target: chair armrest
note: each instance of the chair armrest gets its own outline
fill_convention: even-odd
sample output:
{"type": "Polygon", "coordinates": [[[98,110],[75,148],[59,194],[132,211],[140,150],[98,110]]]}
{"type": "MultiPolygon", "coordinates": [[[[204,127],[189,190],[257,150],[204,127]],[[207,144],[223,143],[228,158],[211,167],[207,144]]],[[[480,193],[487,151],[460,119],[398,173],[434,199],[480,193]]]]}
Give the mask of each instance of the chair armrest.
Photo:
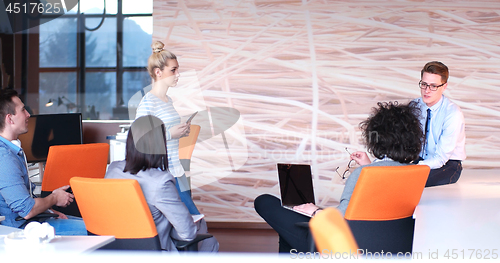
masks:
{"type": "MultiPolygon", "coordinates": [[[[59,216],[58,214],[50,213],[41,213],[25,221],[19,228],[23,228],[29,223],[35,221],[40,222],[44,222],[46,219],[59,216]]],[[[25,220],[23,217],[19,216],[14,220],[17,221],[25,220]]]]}
{"type": "Polygon", "coordinates": [[[199,242],[205,239],[213,237],[213,235],[211,234],[197,234],[197,235],[194,240],[188,241],[182,241],[176,240],[175,242],[177,250],[182,251],[196,251],[198,250],[197,245],[199,242]]]}

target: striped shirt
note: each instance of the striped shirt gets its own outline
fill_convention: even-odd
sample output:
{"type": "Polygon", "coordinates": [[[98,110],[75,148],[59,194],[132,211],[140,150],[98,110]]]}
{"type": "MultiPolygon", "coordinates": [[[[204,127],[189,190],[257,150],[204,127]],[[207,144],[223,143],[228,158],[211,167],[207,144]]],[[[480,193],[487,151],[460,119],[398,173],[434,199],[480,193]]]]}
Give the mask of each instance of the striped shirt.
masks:
{"type": "Polygon", "coordinates": [[[139,103],[136,114],[136,119],[142,116],[148,115],[152,115],[157,117],[163,121],[165,125],[166,131],[167,143],[168,165],[169,172],[176,177],[180,177],[185,173],[179,159],[179,139],[172,139],[169,131],[171,127],[181,124],[181,120],[180,116],[173,106],[172,100],[167,94],[168,102],[164,102],[159,98],[149,92],[148,92],[139,103]]]}

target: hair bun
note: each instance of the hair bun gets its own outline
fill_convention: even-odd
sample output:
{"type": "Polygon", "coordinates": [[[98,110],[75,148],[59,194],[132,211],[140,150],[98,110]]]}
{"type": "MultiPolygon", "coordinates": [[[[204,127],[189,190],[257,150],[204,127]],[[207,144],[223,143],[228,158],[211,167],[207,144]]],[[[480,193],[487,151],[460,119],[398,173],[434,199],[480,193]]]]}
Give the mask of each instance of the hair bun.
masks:
{"type": "Polygon", "coordinates": [[[164,46],[164,45],[161,41],[157,41],[151,45],[152,49],[153,49],[153,53],[159,53],[163,50],[164,46]]]}

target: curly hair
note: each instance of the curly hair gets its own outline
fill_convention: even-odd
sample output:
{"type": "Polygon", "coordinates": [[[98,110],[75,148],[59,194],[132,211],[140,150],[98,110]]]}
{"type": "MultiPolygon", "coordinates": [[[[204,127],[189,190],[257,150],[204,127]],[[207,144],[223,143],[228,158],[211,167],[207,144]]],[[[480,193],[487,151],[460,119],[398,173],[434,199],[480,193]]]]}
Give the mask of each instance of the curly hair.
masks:
{"type": "Polygon", "coordinates": [[[373,108],[373,112],[368,119],[362,122],[360,126],[368,151],[379,159],[388,157],[395,161],[402,163],[409,163],[419,158],[419,154],[421,150],[423,138],[423,133],[419,119],[420,114],[420,110],[417,106],[417,103],[412,101],[408,104],[399,104],[396,100],[394,103],[390,102],[377,102],[378,108],[373,108]]]}

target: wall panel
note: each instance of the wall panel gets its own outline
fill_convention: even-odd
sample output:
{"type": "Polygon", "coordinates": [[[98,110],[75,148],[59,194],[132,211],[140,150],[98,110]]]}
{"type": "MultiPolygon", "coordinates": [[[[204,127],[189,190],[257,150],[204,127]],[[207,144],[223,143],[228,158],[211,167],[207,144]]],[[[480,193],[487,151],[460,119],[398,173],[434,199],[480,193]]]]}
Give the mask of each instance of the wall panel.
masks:
{"type": "Polygon", "coordinates": [[[185,115],[195,110],[208,112],[192,122],[203,123],[203,134],[195,148],[192,163],[194,194],[197,203],[210,221],[261,221],[253,209],[253,198],[262,193],[278,194],[275,164],[279,162],[309,163],[313,165],[317,198],[321,205],[335,205],[342,191],[343,183],[334,171],[337,166],[342,174],[348,161],[347,147],[352,151],[365,149],[360,141],[359,123],[366,118],[378,101],[408,101],[419,96],[418,83],[422,66],[430,60],[440,60],[450,68],[449,84],[445,94],[461,107],[465,115],[468,157],[464,164],[465,169],[500,167],[497,159],[500,154],[500,1],[264,1],[234,0],[190,1],[154,1],[154,40],[160,40],[179,57],[182,83],[169,91],[174,98],[179,111],[185,115]],[[216,111],[222,107],[235,109],[239,115],[238,121],[232,112],[216,111]],[[217,126],[224,118],[227,123],[217,126]]]}

